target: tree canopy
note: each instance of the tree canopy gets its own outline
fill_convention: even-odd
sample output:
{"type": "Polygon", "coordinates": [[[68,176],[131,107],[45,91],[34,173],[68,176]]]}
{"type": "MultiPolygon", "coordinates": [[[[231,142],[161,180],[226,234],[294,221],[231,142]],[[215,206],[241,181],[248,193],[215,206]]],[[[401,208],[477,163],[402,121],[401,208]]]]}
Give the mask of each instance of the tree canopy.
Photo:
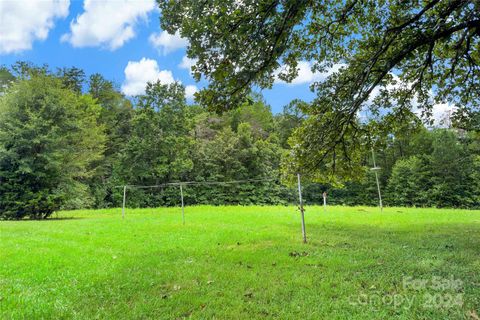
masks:
{"type": "Polygon", "coordinates": [[[450,103],[467,112],[478,108],[480,97],[480,2],[461,0],[401,1],[361,1],[357,0],[337,1],[291,0],[220,0],[206,1],[184,0],[157,0],[162,13],[161,22],[162,28],[172,33],[178,32],[189,40],[188,57],[198,59],[192,71],[197,79],[204,77],[210,84],[196,96],[199,103],[219,112],[239,106],[253,86],[269,89],[277,78],[289,82],[297,76],[299,61],[310,62],[313,71],[325,73],[326,79],[312,84],[311,88],[317,93],[317,97],[309,107],[302,109],[309,117],[297,134],[291,158],[302,164],[302,169],[321,179],[319,171],[323,172],[323,178],[336,177],[346,181],[359,170],[358,161],[362,146],[373,145],[377,127],[360,125],[358,114],[367,110],[371,116],[393,115],[383,120],[398,123],[410,118],[413,109],[419,109],[427,116],[431,115],[434,103],[450,103]]]}
{"type": "Polygon", "coordinates": [[[97,121],[101,109],[90,95],[81,95],[65,88],[60,80],[48,75],[32,75],[27,79],[23,79],[12,84],[0,98],[0,217],[17,219],[26,216],[34,218],[45,218],[70,201],[81,202],[80,206],[88,205],[89,194],[87,185],[82,182],[91,177],[95,170],[94,162],[102,159],[105,139],[103,128],[97,121]]]}

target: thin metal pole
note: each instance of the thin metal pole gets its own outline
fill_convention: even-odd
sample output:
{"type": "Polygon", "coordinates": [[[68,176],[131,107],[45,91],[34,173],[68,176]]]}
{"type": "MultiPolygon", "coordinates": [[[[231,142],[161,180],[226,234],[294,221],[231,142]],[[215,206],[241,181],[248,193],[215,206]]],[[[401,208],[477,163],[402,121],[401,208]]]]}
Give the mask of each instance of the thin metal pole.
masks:
{"type": "Polygon", "coordinates": [[[323,198],[324,212],[326,212],[327,204],[326,200],[327,196],[325,192],[323,194],[323,198]]]}
{"type": "Polygon", "coordinates": [[[373,147],[372,149],[372,156],[374,168],[377,187],[379,199],[379,203],[381,211],[383,211],[383,207],[382,200],[381,192],[379,183],[378,174],[376,168],[375,157],[373,147]]]}
{"type": "Polygon", "coordinates": [[[182,217],[183,225],[185,225],[185,221],[184,208],[184,204],[183,191],[181,183],[180,186],[181,199],[182,213],[182,217]]]}
{"type": "Polygon", "coordinates": [[[124,186],[123,191],[123,198],[122,213],[122,219],[126,218],[125,217],[125,212],[126,196],[126,190],[127,186],[124,186]]]}
{"type": "Polygon", "coordinates": [[[302,231],[303,239],[303,243],[307,243],[306,231],[305,227],[304,212],[302,197],[301,188],[301,181],[300,174],[297,174],[298,181],[298,185],[299,203],[299,207],[301,214],[302,231]]]}

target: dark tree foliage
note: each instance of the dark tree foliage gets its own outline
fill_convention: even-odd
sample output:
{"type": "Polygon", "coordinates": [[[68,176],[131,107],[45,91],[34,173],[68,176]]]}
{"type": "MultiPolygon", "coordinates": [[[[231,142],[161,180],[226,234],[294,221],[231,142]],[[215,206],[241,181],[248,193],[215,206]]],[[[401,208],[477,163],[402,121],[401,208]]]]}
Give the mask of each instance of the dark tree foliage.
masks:
{"type": "Polygon", "coordinates": [[[16,78],[21,79],[27,79],[30,77],[50,74],[48,65],[45,64],[41,66],[34,65],[33,63],[26,61],[17,61],[16,63],[11,66],[11,72],[16,78]]]}
{"type": "Polygon", "coordinates": [[[276,116],[277,122],[277,131],[279,135],[280,143],[283,148],[289,148],[288,140],[292,135],[295,129],[301,126],[303,122],[306,118],[306,115],[301,111],[306,109],[308,105],[307,103],[299,99],[295,99],[285,106],[282,113],[281,113],[276,116]]]}
{"type": "MultiPolygon", "coordinates": [[[[163,85],[157,82],[147,86],[145,95],[137,97],[138,104],[131,122],[131,133],[125,146],[121,151],[120,161],[115,170],[122,184],[145,185],[160,185],[171,182],[182,181],[206,182],[257,179],[269,179],[278,177],[279,164],[281,153],[274,131],[274,118],[269,107],[265,105],[260,97],[252,97],[251,102],[246,102],[243,108],[226,113],[220,116],[208,112],[198,107],[186,105],[184,87],[177,83],[170,85],[163,85]]],[[[218,185],[185,186],[185,203],[190,204],[224,204],[285,203],[287,198],[279,195],[283,189],[278,184],[260,183],[246,183],[241,185],[222,184],[218,185]]],[[[178,187],[128,189],[129,205],[141,206],[178,205],[178,187]]],[[[121,199],[120,188],[117,193],[117,200],[121,199]]]]}
{"type": "MultiPolygon", "coordinates": [[[[190,154],[193,142],[189,133],[193,124],[186,104],[184,87],[178,83],[167,85],[158,82],[148,84],[144,95],[137,97],[138,103],[136,111],[132,118],[130,133],[127,141],[121,152],[120,160],[116,169],[124,184],[155,185],[175,181],[183,181],[193,165],[190,154]]],[[[138,200],[138,205],[153,205],[148,198],[138,200]]],[[[142,192],[137,192],[139,198],[142,192]]]]}
{"type": "Polygon", "coordinates": [[[103,127],[98,125],[99,107],[91,97],[77,94],[64,88],[60,80],[48,75],[36,75],[14,82],[0,98],[0,219],[19,219],[25,217],[38,219],[45,218],[70,201],[78,201],[89,197],[86,186],[81,182],[93,174],[92,163],[102,158],[104,140],[103,127]]]}
{"type": "Polygon", "coordinates": [[[368,109],[374,114],[382,113],[403,114],[416,105],[428,116],[434,103],[448,102],[468,111],[478,109],[480,98],[480,2],[471,0],[383,1],[246,0],[242,1],[228,0],[198,1],[194,0],[158,0],[162,15],[161,20],[162,28],[172,33],[178,32],[189,40],[188,57],[198,59],[193,71],[197,79],[203,77],[209,81],[209,86],[198,95],[198,102],[215,110],[227,110],[241,105],[252,86],[270,88],[276,76],[290,82],[297,74],[299,61],[311,62],[313,71],[335,70],[325,81],[311,84],[318,97],[310,107],[303,110],[309,117],[298,132],[291,159],[297,161],[300,166],[319,180],[346,181],[361,172],[360,154],[365,152],[362,146],[369,145],[372,134],[367,126],[358,125],[358,112],[368,109]]]}
{"type": "Polygon", "coordinates": [[[0,67],[0,94],[1,94],[14,82],[15,78],[11,72],[7,67],[0,67]]]}
{"type": "Polygon", "coordinates": [[[81,69],[74,67],[68,68],[58,68],[57,72],[57,76],[62,82],[65,88],[71,89],[73,91],[77,93],[81,93],[82,91],[83,84],[85,80],[85,72],[81,69]]]}
{"type": "Polygon", "coordinates": [[[115,202],[115,186],[120,184],[119,176],[115,174],[115,170],[120,160],[121,151],[125,146],[129,138],[131,129],[131,122],[134,112],[131,101],[123,96],[111,81],[107,80],[101,75],[97,73],[89,76],[88,87],[88,92],[94,98],[101,108],[99,122],[105,127],[106,141],[103,161],[99,162],[95,175],[91,177],[89,184],[94,201],[93,207],[109,207],[115,202]]]}

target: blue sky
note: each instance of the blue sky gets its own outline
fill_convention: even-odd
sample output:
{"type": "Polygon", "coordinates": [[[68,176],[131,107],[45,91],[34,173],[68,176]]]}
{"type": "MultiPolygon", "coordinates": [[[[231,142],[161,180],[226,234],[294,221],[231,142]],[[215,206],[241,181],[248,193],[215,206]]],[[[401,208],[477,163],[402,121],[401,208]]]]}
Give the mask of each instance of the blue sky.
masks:
{"type": "MultiPolygon", "coordinates": [[[[188,67],[181,65],[185,55],[185,40],[162,32],[159,20],[160,14],[153,0],[142,0],[130,1],[126,0],[92,1],[43,0],[39,1],[17,0],[0,0],[0,64],[8,66],[19,60],[31,61],[36,64],[48,64],[51,68],[75,66],[84,70],[88,75],[97,72],[114,81],[125,94],[141,93],[147,80],[159,79],[167,83],[177,79],[187,87],[188,98],[196,90],[202,87],[206,83],[196,83],[190,74],[188,67]]],[[[315,96],[309,89],[309,84],[322,76],[312,73],[307,62],[301,62],[299,76],[292,84],[276,83],[273,88],[262,93],[274,112],[280,112],[283,106],[293,99],[298,98],[309,101],[315,96]]]]}

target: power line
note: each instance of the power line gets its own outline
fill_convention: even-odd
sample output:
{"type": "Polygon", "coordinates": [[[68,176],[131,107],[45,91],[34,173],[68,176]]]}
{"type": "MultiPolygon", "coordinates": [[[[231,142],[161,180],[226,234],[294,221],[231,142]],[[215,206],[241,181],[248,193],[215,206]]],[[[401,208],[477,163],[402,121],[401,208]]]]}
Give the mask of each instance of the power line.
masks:
{"type": "Polygon", "coordinates": [[[142,189],[155,188],[171,186],[190,185],[218,185],[233,184],[237,184],[251,182],[271,182],[275,181],[279,182],[278,178],[273,179],[248,179],[242,180],[220,181],[195,181],[173,182],[154,185],[134,185],[116,186],[113,188],[125,188],[123,187],[142,189]]]}

